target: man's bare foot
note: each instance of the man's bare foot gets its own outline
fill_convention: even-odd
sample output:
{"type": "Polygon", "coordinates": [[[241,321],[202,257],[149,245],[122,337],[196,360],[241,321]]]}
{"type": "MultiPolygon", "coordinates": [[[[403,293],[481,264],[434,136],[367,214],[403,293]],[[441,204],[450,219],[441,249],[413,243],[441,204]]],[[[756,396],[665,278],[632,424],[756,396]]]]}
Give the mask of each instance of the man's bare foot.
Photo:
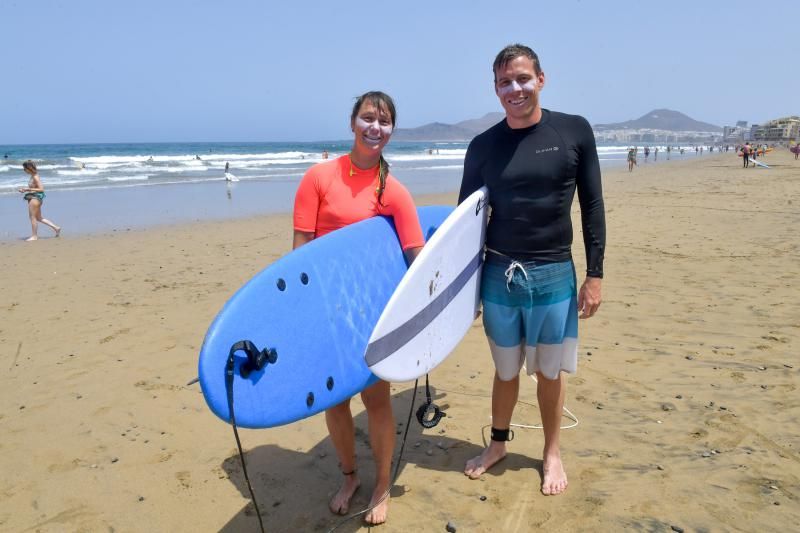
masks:
{"type": "Polygon", "coordinates": [[[55,237],[59,237],[61,232],[62,227],[57,227],[55,230],[55,237]]]}
{"type": "Polygon", "coordinates": [[[568,483],[567,477],[561,460],[560,453],[556,453],[545,457],[543,464],[543,480],[541,490],[544,495],[557,495],[562,493],[566,490],[568,483]]]}
{"type": "Polygon", "coordinates": [[[370,503],[370,507],[375,506],[365,515],[365,522],[371,525],[376,525],[383,524],[387,519],[389,501],[390,497],[386,487],[375,487],[370,503]]]}
{"type": "Polygon", "coordinates": [[[506,456],[506,452],[505,443],[500,443],[496,441],[491,441],[489,446],[478,456],[468,461],[466,464],[464,472],[471,479],[477,479],[490,468],[506,456]]]}
{"type": "Polygon", "coordinates": [[[29,242],[38,240],[38,237],[36,236],[32,236],[27,239],[26,238],[26,242],[29,242]]]}
{"type": "Polygon", "coordinates": [[[360,485],[360,481],[354,471],[352,473],[344,475],[344,481],[341,487],[329,502],[329,508],[334,514],[344,515],[348,513],[351,499],[360,485]]]}

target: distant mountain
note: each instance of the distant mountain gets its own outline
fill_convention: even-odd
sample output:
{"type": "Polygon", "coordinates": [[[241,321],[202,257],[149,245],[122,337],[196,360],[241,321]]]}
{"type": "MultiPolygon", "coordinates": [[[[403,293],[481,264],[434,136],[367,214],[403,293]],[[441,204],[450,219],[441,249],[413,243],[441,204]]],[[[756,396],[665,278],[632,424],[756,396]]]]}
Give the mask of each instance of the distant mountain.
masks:
{"type": "Polygon", "coordinates": [[[438,122],[429,123],[415,128],[398,128],[393,135],[393,139],[404,141],[468,141],[503,119],[505,113],[494,112],[485,114],[482,118],[465,120],[452,125],[438,122]]]}
{"type": "Polygon", "coordinates": [[[491,112],[484,115],[482,118],[466,120],[460,122],[454,125],[463,128],[473,131],[477,134],[480,133],[493,126],[505,118],[505,114],[502,112],[491,112]]]}
{"type": "MultiPolygon", "coordinates": [[[[409,141],[468,141],[480,133],[502,120],[505,115],[501,112],[490,112],[480,118],[466,120],[453,124],[434,122],[414,128],[398,128],[393,135],[394,140],[409,141]]],[[[676,131],[722,132],[722,128],[712,124],[697,121],[680,112],[666,109],[656,109],[637,119],[624,122],[609,124],[597,124],[592,127],[596,130],[623,129],[647,129],[676,131]]]]}
{"type": "Polygon", "coordinates": [[[608,124],[596,124],[592,127],[596,130],[615,129],[650,129],[672,131],[722,132],[723,128],[715,125],[695,120],[682,113],[676,111],[665,109],[657,109],[648,113],[637,119],[624,122],[608,124]]]}

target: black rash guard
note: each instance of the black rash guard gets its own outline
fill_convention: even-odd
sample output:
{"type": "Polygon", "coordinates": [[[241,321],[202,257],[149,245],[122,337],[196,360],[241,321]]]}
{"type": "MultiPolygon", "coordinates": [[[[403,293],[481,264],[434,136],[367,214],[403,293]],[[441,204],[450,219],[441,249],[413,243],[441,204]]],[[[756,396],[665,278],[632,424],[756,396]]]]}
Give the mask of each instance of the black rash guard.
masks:
{"type": "Polygon", "coordinates": [[[487,232],[486,247],[521,261],[559,262],[570,260],[573,237],[570,210],[577,186],[587,263],[587,276],[602,278],[605,243],[605,221],[599,162],[593,133],[589,124],[583,117],[544,110],[541,120],[533,126],[520,129],[510,129],[505,119],[473,139],[466,153],[459,203],[485,184],[488,188],[491,211],[487,232]]]}

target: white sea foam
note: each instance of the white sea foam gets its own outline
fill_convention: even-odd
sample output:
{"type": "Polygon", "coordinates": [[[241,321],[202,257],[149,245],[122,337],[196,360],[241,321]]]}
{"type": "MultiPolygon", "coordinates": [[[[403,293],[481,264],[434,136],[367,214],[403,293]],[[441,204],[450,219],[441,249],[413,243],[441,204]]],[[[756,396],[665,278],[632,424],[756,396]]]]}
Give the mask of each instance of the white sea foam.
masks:
{"type": "MultiPolygon", "coordinates": [[[[299,159],[260,159],[258,160],[240,160],[230,166],[233,168],[251,168],[266,167],[278,165],[289,165],[301,163],[312,163],[321,161],[321,159],[307,159],[303,160],[299,159]]],[[[222,169],[225,165],[218,167],[222,169]]]]}
{"type": "Polygon", "coordinates": [[[401,161],[407,162],[408,161],[425,161],[448,160],[458,160],[463,161],[466,151],[453,150],[453,152],[462,152],[458,153],[433,155],[423,154],[404,154],[400,155],[390,154],[386,154],[386,159],[391,162],[394,161],[400,162],[401,161]]]}
{"type": "Polygon", "coordinates": [[[102,170],[98,169],[96,170],[84,169],[78,170],[57,170],[56,174],[63,176],[95,176],[101,174],[102,170]]]}
{"type": "MultiPolygon", "coordinates": [[[[209,167],[204,166],[200,167],[190,167],[189,168],[183,167],[167,167],[162,170],[171,173],[182,173],[200,171],[208,171],[209,167]]],[[[158,169],[161,170],[163,169],[158,169]]]]}
{"type": "Polygon", "coordinates": [[[411,170],[442,170],[459,169],[463,169],[463,164],[457,165],[444,165],[422,166],[414,166],[404,167],[401,169],[402,171],[411,170]]]}
{"type": "Polygon", "coordinates": [[[244,154],[215,153],[209,154],[160,155],[135,155],[131,156],[125,155],[113,155],[89,157],[70,157],[71,160],[79,164],[84,162],[87,166],[92,165],[146,163],[189,163],[202,164],[203,162],[234,161],[249,159],[262,159],[266,160],[283,159],[301,160],[302,156],[308,158],[311,154],[298,151],[287,152],[244,154]],[[200,156],[200,160],[196,159],[196,155],[200,156]]]}
{"type": "Polygon", "coordinates": [[[135,181],[142,181],[150,179],[150,175],[146,174],[140,174],[142,175],[123,176],[107,177],[108,181],[114,182],[135,181]]]}
{"type": "Polygon", "coordinates": [[[11,168],[10,166],[6,165],[0,165],[0,172],[6,172],[10,170],[11,168]]]}

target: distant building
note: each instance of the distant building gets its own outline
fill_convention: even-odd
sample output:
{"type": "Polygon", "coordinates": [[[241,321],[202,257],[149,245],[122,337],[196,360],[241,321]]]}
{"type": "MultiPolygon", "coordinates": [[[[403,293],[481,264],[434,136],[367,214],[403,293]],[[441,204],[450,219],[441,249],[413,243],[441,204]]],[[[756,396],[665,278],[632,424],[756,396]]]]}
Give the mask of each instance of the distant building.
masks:
{"type": "Polygon", "coordinates": [[[745,135],[747,132],[746,126],[747,122],[739,121],[735,127],[729,126],[725,126],[723,129],[723,142],[728,143],[742,143],[745,139],[745,135]],[[745,126],[741,126],[742,123],[745,126]]]}
{"type": "Polygon", "coordinates": [[[747,128],[748,126],[748,122],[746,121],[737,121],[736,126],[736,127],[741,129],[743,130],[747,128]]]}
{"type": "Polygon", "coordinates": [[[772,120],[762,125],[754,125],[751,129],[751,139],[758,141],[787,141],[800,139],[800,117],[796,116],[790,116],[772,120]]]}

